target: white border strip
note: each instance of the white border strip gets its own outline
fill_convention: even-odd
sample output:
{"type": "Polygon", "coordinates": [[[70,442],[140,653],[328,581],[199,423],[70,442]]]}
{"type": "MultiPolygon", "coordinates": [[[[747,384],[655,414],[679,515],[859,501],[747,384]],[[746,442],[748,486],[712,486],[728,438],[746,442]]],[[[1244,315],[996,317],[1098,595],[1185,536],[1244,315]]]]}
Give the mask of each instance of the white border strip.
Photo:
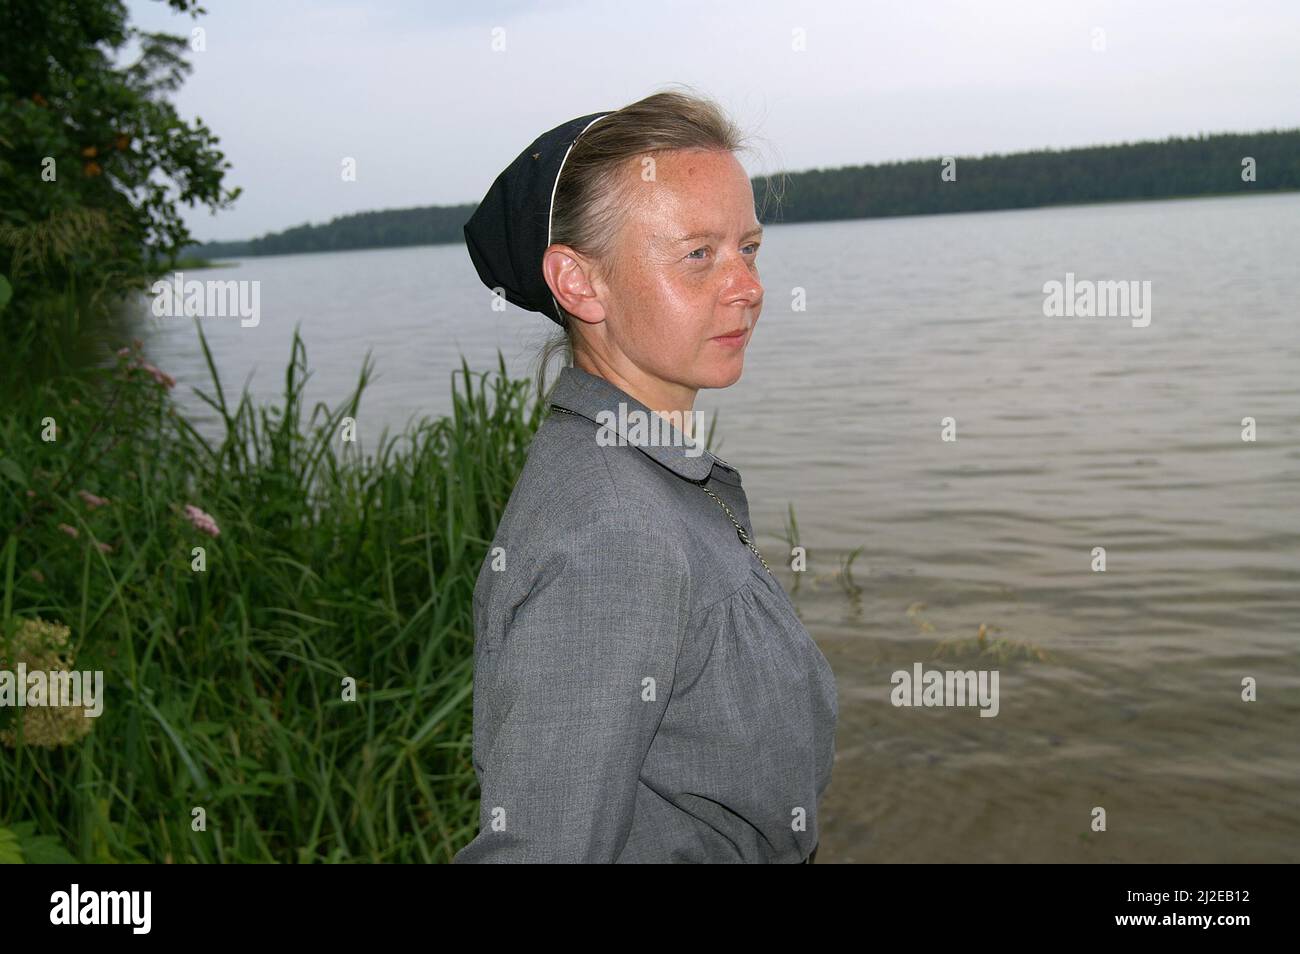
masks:
{"type": "MultiPolygon", "coordinates": [[[[553,211],[556,192],[558,188],[558,183],[569,154],[579,138],[593,125],[611,113],[605,113],[592,120],[580,131],[566,150],[556,174],[552,188],[552,192],[548,209],[548,222],[547,247],[552,244],[551,240],[553,219],[553,211]]],[[[562,313],[558,302],[552,293],[552,300],[555,306],[557,315],[562,313]]]]}

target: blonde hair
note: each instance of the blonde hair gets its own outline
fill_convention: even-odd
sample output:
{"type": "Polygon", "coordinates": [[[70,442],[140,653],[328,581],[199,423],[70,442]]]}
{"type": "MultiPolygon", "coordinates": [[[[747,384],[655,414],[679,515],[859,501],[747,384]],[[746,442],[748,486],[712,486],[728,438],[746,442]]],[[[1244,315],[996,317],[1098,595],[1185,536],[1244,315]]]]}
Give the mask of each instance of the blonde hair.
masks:
{"type": "MultiPolygon", "coordinates": [[[[702,149],[736,152],[748,149],[748,140],[715,102],[694,92],[661,91],[608,114],[586,130],[572,147],[556,186],[551,231],[551,242],[567,245],[596,262],[605,277],[614,275],[614,243],[627,205],[622,200],[629,161],[667,150],[702,149]]],[[[544,401],[550,393],[545,384],[546,369],[557,354],[563,354],[565,365],[573,365],[577,319],[557,303],[564,326],[544,344],[537,358],[536,384],[539,397],[544,401]]]]}

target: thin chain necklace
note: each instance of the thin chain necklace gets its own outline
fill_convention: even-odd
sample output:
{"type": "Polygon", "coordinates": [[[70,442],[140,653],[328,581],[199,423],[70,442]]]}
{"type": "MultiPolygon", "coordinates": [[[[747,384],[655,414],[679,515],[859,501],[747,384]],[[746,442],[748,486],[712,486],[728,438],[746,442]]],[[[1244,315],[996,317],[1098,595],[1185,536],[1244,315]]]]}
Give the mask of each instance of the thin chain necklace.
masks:
{"type": "MultiPolygon", "coordinates": [[[[724,512],[735,528],[740,541],[753,552],[769,575],[773,575],[770,566],[725,502],[714,492],[701,484],[697,484],[702,490],[717,502],[722,508],[724,512]]],[[[575,412],[556,404],[550,404],[551,409],[577,416],[575,412]]]]}
{"type": "Polygon", "coordinates": [[[767,572],[771,575],[771,569],[759,550],[751,540],[726,503],[711,490],[701,485],[701,489],[721,505],[724,511],[735,527],[740,541],[750,549],[757,557],[767,572]]]}

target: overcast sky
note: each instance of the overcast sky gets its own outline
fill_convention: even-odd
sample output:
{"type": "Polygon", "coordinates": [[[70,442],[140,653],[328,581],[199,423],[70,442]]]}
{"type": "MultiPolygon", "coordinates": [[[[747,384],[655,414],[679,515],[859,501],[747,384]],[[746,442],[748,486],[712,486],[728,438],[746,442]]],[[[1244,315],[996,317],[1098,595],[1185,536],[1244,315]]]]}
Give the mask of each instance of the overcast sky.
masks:
{"type": "Polygon", "coordinates": [[[944,155],[962,156],[1216,132],[1300,127],[1300,2],[1285,0],[955,0],[803,2],[492,2],[208,0],[209,13],[197,20],[174,14],[160,0],[128,0],[133,24],[182,34],[203,26],[206,50],[189,54],[195,70],[176,100],[183,117],[200,117],[215,131],[232,166],[227,182],[245,189],[235,208],[213,217],[205,210],[187,210],[187,222],[198,240],[243,239],[356,211],[478,201],[499,171],[538,134],[572,117],[625,105],[672,83],[686,83],[715,98],[745,129],[759,137],[760,155],[741,158],[751,174],[944,155]],[[356,158],[356,182],[340,176],[344,156],[356,158]],[[493,51],[494,31],[506,48],[493,51]]]}

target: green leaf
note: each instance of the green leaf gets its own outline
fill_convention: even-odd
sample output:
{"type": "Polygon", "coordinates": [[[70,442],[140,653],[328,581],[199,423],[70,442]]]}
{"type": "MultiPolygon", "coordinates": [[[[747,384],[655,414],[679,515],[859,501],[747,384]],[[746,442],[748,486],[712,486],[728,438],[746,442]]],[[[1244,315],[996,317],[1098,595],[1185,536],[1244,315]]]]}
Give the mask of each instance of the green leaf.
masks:
{"type": "Polygon", "coordinates": [[[15,823],[12,830],[0,829],[0,863],[4,863],[3,835],[7,832],[12,835],[19,848],[17,863],[46,864],[77,864],[76,858],[66,851],[61,842],[53,836],[35,834],[35,823],[28,821],[15,823]]]}
{"type": "Polygon", "coordinates": [[[0,275],[0,311],[2,311],[11,299],[12,295],[12,287],[7,279],[4,275],[0,275]]]}
{"type": "Polygon", "coordinates": [[[22,851],[27,863],[36,864],[77,864],[76,858],[67,851],[59,840],[53,836],[47,835],[36,835],[22,841],[22,851]]]}
{"type": "Polygon", "coordinates": [[[23,864],[24,860],[17,834],[8,828],[0,827],[0,864],[23,864]]]}
{"type": "Polygon", "coordinates": [[[27,480],[20,467],[13,459],[5,457],[0,457],[0,475],[24,488],[27,488],[27,480]]]}

